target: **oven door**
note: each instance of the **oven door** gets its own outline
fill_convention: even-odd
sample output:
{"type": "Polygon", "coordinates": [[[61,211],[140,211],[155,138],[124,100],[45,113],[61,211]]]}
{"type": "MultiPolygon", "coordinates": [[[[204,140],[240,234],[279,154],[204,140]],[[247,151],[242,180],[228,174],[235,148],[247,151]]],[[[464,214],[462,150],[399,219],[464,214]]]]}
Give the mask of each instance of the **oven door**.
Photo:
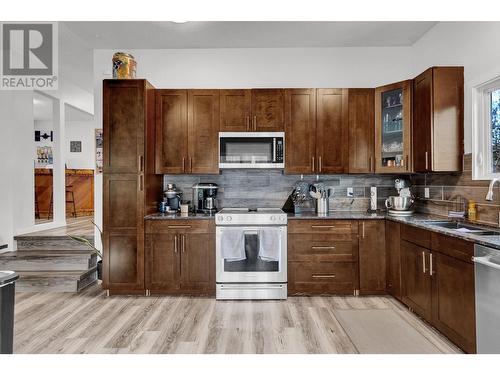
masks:
{"type": "Polygon", "coordinates": [[[216,231],[216,282],[219,283],[283,283],[287,282],[287,226],[278,226],[273,228],[279,228],[279,258],[277,261],[263,260],[259,258],[259,240],[258,231],[264,227],[260,226],[250,226],[246,227],[226,226],[217,226],[216,231]],[[222,231],[227,230],[235,229],[237,228],[244,231],[245,253],[247,259],[236,261],[230,261],[223,258],[221,244],[222,231]]]}
{"type": "Polygon", "coordinates": [[[241,168],[262,169],[284,169],[284,133],[280,132],[248,132],[244,133],[232,132],[219,132],[219,169],[241,168]]]}

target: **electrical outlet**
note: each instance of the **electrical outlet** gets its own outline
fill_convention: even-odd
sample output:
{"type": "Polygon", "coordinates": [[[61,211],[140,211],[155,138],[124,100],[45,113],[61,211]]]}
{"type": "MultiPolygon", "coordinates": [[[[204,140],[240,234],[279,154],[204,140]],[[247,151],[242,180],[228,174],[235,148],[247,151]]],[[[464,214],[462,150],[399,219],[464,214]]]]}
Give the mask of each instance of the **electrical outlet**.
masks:
{"type": "Polygon", "coordinates": [[[348,187],[347,190],[347,197],[354,197],[354,192],[352,187],[348,187]]]}
{"type": "Polygon", "coordinates": [[[430,191],[428,190],[431,190],[427,187],[425,188],[424,189],[424,197],[426,198],[430,198],[430,191]]]}

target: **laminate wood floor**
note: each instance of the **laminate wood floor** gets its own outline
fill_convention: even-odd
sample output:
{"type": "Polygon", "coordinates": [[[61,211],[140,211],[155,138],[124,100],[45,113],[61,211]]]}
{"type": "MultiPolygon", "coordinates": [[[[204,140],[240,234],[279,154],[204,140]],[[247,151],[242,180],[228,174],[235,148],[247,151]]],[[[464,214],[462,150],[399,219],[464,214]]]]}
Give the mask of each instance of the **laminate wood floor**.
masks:
{"type": "Polygon", "coordinates": [[[331,353],[375,353],[384,352],[411,353],[461,353],[457,347],[391,297],[343,297],[338,296],[304,297],[292,297],[285,301],[217,301],[209,297],[135,296],[106,296],[97,284],[78,294],[17,292],[16,297],[14,353],[331,353]],[[399,340],[394,350],[394,336],[406,335],[417,339],[399,340]],[[361,310],[368,314],[358,314],[361,310]]]}

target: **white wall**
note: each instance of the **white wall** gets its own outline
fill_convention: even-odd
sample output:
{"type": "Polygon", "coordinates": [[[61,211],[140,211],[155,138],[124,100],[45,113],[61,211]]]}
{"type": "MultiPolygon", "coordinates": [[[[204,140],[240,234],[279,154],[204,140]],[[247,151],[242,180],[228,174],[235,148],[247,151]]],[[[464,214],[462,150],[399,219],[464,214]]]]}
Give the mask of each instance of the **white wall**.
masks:
{"type": "Polygon", "coordinates": [[[65,147],[65,160],[67,168],[72,169],[95,169],[95,146],[94,135],[95,123],[92,121],[66,121],[65,137],[66,139],[64,147],[65,147]],[[82,141],[82,152],[78,153],[70,152],[70,141],[82,141]]]}
{"type": "Polygon", "coordinates": [[[415,76],[431,66],[440,65],[464,65],[464,79],[465,83],[464,102],[464,120],[465,152],[471,152],[471,118],[471,85],[486,81],[499,73],[500,49],[494,39],[500,34],[500,22],[440,22],[430,30],[412,46],[412,74],[415,76]]]}

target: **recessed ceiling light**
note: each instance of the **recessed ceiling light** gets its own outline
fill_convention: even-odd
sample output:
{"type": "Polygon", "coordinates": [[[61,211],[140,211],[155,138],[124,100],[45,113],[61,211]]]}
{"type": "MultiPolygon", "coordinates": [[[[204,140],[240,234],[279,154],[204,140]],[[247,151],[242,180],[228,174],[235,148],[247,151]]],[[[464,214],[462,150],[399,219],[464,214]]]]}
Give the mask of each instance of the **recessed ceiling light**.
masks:
{"type": "Polygon", "coordinates": [[[171,22],[179,24],[186,23],[190,21],[182,20],[175,20],[171,21],[171,22]]]}

